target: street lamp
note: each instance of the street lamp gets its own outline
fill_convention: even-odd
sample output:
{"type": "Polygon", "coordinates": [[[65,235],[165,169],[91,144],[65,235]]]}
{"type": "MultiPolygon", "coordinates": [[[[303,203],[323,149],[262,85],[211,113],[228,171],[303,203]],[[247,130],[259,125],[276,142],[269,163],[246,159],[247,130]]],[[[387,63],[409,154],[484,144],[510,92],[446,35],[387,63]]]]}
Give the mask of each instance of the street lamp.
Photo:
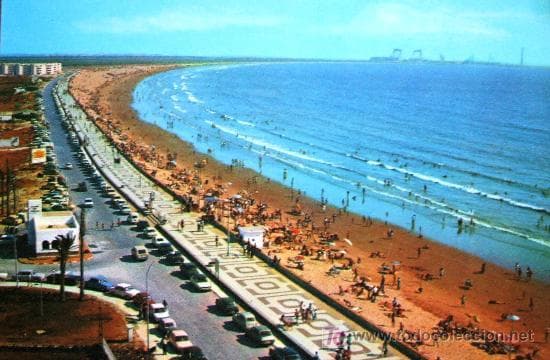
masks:
{"type": "Polygon", "coordinates": [[[151,262],[146,271],[145,279],[146,287],[146,331],[147,351],[147,355],[148,359],[150,356],[150,352],[149,354],[150,348],[150,344],[149,323],[149,299],[148,282],[148,278],[149,272],[151,268],[154,263],[152,262],[151,262]]]}
{"type": "Polygon", "coordinates": [[[17,239],[14,235],[13,239],[14,249],[15,271],[16,283],[16,285],[17,289],[19,286],[19,282],[18,267],[18,263],[17,244],[17,239]]]}

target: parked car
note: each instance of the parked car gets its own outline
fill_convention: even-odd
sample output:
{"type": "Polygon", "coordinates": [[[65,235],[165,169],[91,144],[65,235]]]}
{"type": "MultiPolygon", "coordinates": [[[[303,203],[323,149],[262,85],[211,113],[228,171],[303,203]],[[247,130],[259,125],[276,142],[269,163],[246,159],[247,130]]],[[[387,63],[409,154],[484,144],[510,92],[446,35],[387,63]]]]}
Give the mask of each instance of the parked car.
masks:
{"type": "Polygon", "coordinates": [[[193,346],[185,348],[181,352],[181,356],[180,358],[184,360],[207,360],[201,349],[197,346],[193,346]]]}
{"type": "Polygon", "coordinates": [[[183,276],[189,278],[198,273],[199,273],[198,267],[193,263],[189,262],[186,262],[180,265],[180,270],[183,276]]]}
{"type": "Polygon", "coordinates": [[[140,293],[140,291],[136,289],[131,285],[127,283],[119,283],[112,289],[108,292],[112,295],[125,299],[129,300],[133,298],[135,296],[140,293]]]}
{"type": "Polygon", "coordinates": [[[139,217],[138,213],[134,212],[131,212],[128,216],[127,218],[127,222],[130,224],[137,224],[139,219],[139,217]]]}
{"type": "Polygon", "coordinates": [[[88,207],[90,208],[94,206],[94,203],[92,198],[85,198],[83,205],[84,207],[88,207]]]}
{"type": "Polygon", "coordinates": [[[177,325],[174,319],[167,317],[168,318],[163,318],[158,321],[158,329],[162,334],[166,334],[173,330],[177,328],[177,325]]]}
{"type": "Polygon", "coordinates": [[[17,274],[17,278],[21,281],[25,281],[30,282],[34,281],[38,282],[45,281],[47,276],[43,273],[36,272],[33,270],[28,269],[30,270],[24,269],[26,270],[19,270],[17,274]]]}
{"type": "MultiPolygon", "coordinates": [[[[65,276],[65,285],[72,286],[77,286],[80,282],[80,277],[78,273],[71,271],[66,271],[65,276]]],[[[61,282],[61,274],[60,270],[50,274],[46,277],[46,282],[53,284],[60,284],[61,282]]]]}
{"type": "Polygon", "coordinates": [[[145,220],[139,220],[136,224],[138,230],[141,231],[145,230],[149,225],[149,223],[145,220]]]}
{"type": "Polygon", "coordinates": [[[238,313],[234,314],[232,319],[236,326],[240,329],[244,331],[248,330],[248,329],[258,325],[258,324],[253,314],[249,312],[240,312],[242,313],[238,313]]]}
{"type": "Polygon", "coordinates": [[[171,248],[171,246],[170,242],[163,237],[161,236],[157,236],[153,238],[152,243],[156,248],[162,248],[166,249],[167,248],[171,248]]]}
{"type": "Polygon", "coordinates": [[[288,347],[274,347],[269,350],[269,354],[271,358],[271,359],[278,360],[300,360],[302,359],[298,352],[292,348],[288,347]]]}
{"type": "Polygon", "coordinates": [[[119,212],[120,214],[125,215],[129,215],[131,213],[131,209],[128,205],[124,205],[120,208],[119,212]]]}
{"type": "Polygon", "coordinates": [[[131,253],[132,257],[136,260],[140,261],[144,261],[148,259],[148,252],[146,247],[142,245],[137,245],[133,247],[132,246],[131,253]]]}
{"type": "Polygon", "coordinates": [[[85,283],[85,288],[92,290],[100,291],[105,292],[109,291],[114,288],[114,285],[104,276],[100,275],[96,275],[96,276],[89,278],[85,283]]]}
{"type": "Polygon", "coordinates": [[[166,263],[169,265],[179,265],[183,264],[185,260],[184,259],[183,255],[177,251],[172,251],[168,253],[165,256],[166,263]]]}
{"type": "Polygon", "coordinates": [[[232,298],[227,297],[223,297],[221,298],[217,298],[215,302],[215,306],[217,310],[221,313],[225,315],[233,315],[238,312],[238,308],[235,302],[232,298]]]}
{"type": "Polygon", "coordinates": [[[114,199],[113,203],[115,208],[119,209],[120,210],[125,206],[127,206],[126,201],[120,198],[116,198],[118,199],[114,199]]]}
{"type": "Polygon", "coordinates": [[[186,332],[180,329],[175,329],[170,332],[168,337],[169,343],[173,348],[176,352],[180,354],[187,349],[193,346],[192,342],[189,339],[189,337],[186,332]]]}
{"type": "Polygon", "coordinates": [[[153,239],[158,236],[159,236],[156,230],[150,227],[148,227],[143,231],[143,235],[147,238],[153,239]]]}
{"type": "Polygon", "coordinates": [[[207,278],[204,274],[200,273],[197,273],[192,276],[190,280],[192,285],[199,291],[211,291],[211,285],[207,278]]]}
{"type": "Polygon", "coordinates": [[[167,318],[170,316],[169,313],[168,309],[161,303],[152,303],[150,304],[149,305],[149,316],[151,321],[156,322],[163,318],[167,318]]]}
{"type": "Polygon", "coordinates": [[[254,342],[263,346],[267,346],[271,345],[276,341],[271,331],[267,326],[262,325],[258,325],[251,328],[246,331],[246,335],[254,342]]]}

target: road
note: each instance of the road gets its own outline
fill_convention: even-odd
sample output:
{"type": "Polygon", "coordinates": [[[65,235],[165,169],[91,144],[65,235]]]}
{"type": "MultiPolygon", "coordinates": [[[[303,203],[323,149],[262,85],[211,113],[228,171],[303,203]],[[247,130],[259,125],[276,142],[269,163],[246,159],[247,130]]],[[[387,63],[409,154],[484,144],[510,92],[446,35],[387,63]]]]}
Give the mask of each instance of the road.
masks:
{"type": "MultiPolygon", "coordinates": [[[[44,91],[45,114],[50,124],[51,137],[59,165],[71,162],[75,166],[70,170],[61,169],[61,173],[66,177],[70,190],[70,196],[73,203],[80,204],[89,196],[94,202],[94,207],[87,210],[86,215],[88,230],[85,238],[93,251],[93,259],[86,263],[85,271],[86,277],[98,274],[105,275],[115,283],[127,282],[142,290],[146,289],[145,278],[146,269],[152,264],[148,279],[149,291],[156,301],[166,300],[172,317],[180,327],[187,331],[193,343],[201,347],[208,359],[233,359],[237,360],[248,359],[268,358],[268,349],[253,347],[242,334],[234,330],[230,323],[230,318],[216,315],[210,310],[217,296],[214,292],[202,293],[193,292],[185,282],[177,276],[177,267],[171,267],[162,263],[154,251],[146,262],[134,262],[129,259],[130,248],[136,244],[147,243],[128,225],[115,226],[111,231],[111,223],[119,217],[106,198],[92,184],[91,179],[87,177],[79,163],[75,150],[70,144],[66,133],[61,124],[61,119],[56,110],[51,91],[57,81],[52,81],[44,91]],[[86,180],[88,187],[88,192],[78,192],[73,190],[78,183],[86,180]],[[99,226],[96,230],[96,222],[99,226]],[[103,230],[101,224],[105,224],[103,230]]],[[[9,259],[4,256],[0,261],[0,272],[13,272],[13,258],[9,259]]],[[[58,266],[28,266],[20,265],[19,268],[34,268],[38,271],[45,272],[57,270],[58,266]]],[[[79,264],[71,264],[68,270],[79,271],[79,264]]]]}

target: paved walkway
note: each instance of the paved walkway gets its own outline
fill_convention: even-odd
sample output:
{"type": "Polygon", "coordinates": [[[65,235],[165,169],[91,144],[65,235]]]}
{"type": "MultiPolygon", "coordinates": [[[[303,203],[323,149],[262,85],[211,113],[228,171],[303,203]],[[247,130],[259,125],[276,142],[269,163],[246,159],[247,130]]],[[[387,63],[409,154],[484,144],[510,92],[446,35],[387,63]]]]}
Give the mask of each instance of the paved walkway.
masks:
{"type": "MultiPolygon", "coordinates": [[[[213,227],[207,225],[202,232],[195,231],[198,214],[180,212],[181,206],[179,202],[173,200],[172,196],[158,187],[122,157],[120,163],[115,163],[116,150],[111,146],[105,136],[86,117],[69,95],[63,95],[67,86],[62,79],[59,83],[59,92],[66,109],[70,110],[81,138],[87,141],[86,151],[113,185],[117,186],[137,208],[143,208],[143,200],[148,199],[151,192],[155,192],[154,211],[163,213],[170,221],[160,228],[189,253],[199,262],[205,266],[215,258],[220,262],[218,279],[246,304],[274,326],[279,327],[281,314],[292,314],[301,302],[314,304],[318,311],[316,320],[294,326],[289,329],[281,329],[291,341],[312,356],[318,352],[321,359],[332,359],[341,332],[352,331],[359,335],[352,337],[352,359],[363,359],[382,358],[391,359],[404,357],[391,348],[384,358],[381,342],[364,329],[334,310],[257,258],[244,257],[241,245],[231,242],[228,257],[226,237],[213,227]],[[177,225],[183,219],[186,225],[183,231],[178,230],[177,225]],[[219,247],[215,243],[215,236],[219,235],[219,247]]],[[[215,276],[213,266],[208,268],[215,276]]]]}

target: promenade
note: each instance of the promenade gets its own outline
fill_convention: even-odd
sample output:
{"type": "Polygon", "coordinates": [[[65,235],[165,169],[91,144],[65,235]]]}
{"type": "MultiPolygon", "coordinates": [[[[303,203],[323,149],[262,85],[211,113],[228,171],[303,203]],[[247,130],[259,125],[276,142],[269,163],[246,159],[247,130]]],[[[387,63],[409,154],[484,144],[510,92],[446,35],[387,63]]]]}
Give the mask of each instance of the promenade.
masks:
{"type": "Polygon", "coordinates": [[[341,333],[350,334],[352,359],[367,359],[378,358],[395,359],[404,357],[391,347],[385,355],[382,341],[352,321],[336,311],[258,258],[246,256],[241,245],[235,242],[228,243],[226,236],[217,229],[208,225],[198,232],[197,223],[200,213],[181,213],[182,205],[138,170],[113,148],[108,140],[86,116],[68,93],[66,79],[62,78],[58,83],[58,93],[63,102],[65,111],[71,115],[76,130],[89,156],[107,179],[138,209],[144,210],[144,201],[153,198],[153,214],[166,216],[168,223],[156,226],[178,247],[183,249],[205,268],[225,287],[263,319],[279,330],[281,334],[312,357],[317,351],[321,359],[333,359],[341,333]],[[316,319],[308,322],[302,322],[289,328],[282,328],[280,318],[282,314],[291,315],[302,304],[311,303],[318,309],[316,319]],[[182,231],[178,225],[183,219],[185,226],[182,231]],[[214,259],[220,266],[211,266],[214,259]],[[219,240],[216,245],[216,236],[219,240]]]}

